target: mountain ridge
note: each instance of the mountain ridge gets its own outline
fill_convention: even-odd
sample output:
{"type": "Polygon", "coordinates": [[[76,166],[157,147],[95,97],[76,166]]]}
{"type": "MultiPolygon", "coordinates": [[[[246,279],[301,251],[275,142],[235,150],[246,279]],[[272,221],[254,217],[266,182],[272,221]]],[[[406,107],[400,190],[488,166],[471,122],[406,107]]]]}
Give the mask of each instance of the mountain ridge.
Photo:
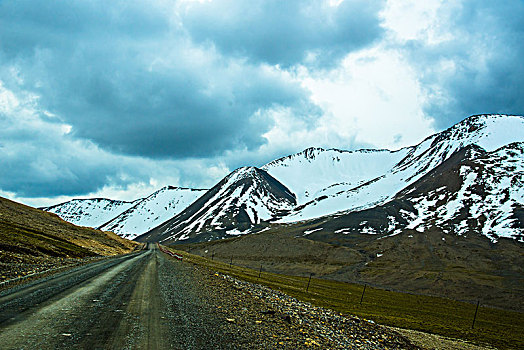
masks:
{"type": "MultiPolygon", "coordinates": [[[[415,183],[447,160],[461,149],[476,145],[488,153],[511,143],[521,141],[518,135],[524,135],[524,117],[511,115],[492,115],[480,114],[471,116],[440,132],[427,137],[418,144],[392,151],[385,149],[363,149],[351,151],[332,148],[311,147],[299,152],[276,159],[258,168],[252,167],[242,167],[232,172],[212,188],[222,184],[239,172],[263,171],[274,180],[275,190],[280,184],[285,190],[288,202],[277,210],[270,209],[262,202],[263,194],[254,192],[260,205],[251,203],[245,199],[238,203],[232,203],[224,212],[212,207],[219,204],[195,200],[170,218],[166,216],[156,222],[156,227],[145,227],[151,231],[171,220],[191,207],[195,213],[213,212],[225,221],[238,222],[238,227],[228,226],[227,230],[220,225],[208,226],[208,230],[217,230],[223,232],[214,236],[224,238],[224,232],[229,231],[232,235],[256,232],[274,223],[289,224],[319,220],[336,217],[377,207],[395,199],[398,193],[415,183]],[[241,205],[246,205],[249,210],[245,210],[241,205]],[[202,207],[196,209],[196,202],[202,207]]],[[[188,217],[182,221],[186,227],[176,229],[187,233],[180,236],[187,239],[205,226],[202,221],[192,220],[188,217]]],[[[238,182],[238,189],[232,189],[222,193],[222,201],[227,201],[227,197],[233,195],[235,190],[240,191],[233,196],[242,195],[242,183],[238,182]]],[[[116,217],[99,227],[106,229],[116,229],[109,225],[116,217]]],[[[515,218],[521,221],[518,206],[513,209],[515,218]]],[[[521,155],[512,161],[522,163],[521,155]]],[[[200,239],[205,240],[212,239],[208,235],[200,239]]],[[[519,171],[516,181],[520,181],[521,176],[519,171]]],[[[522,203],[523,199],[519,197],[516,202],[522,203]]],[[[507,167],[507,176],[511,176],[507,167]]],[[[191,240],[198,240],[195,235],[191,240]]],[[[503,164],[499,162],[494,167],[503,164]]],[[[128,207],[124,212],[132,209],[128,207]]],[[[134,232],[135,236],[141,232],[134,232]]],[[[134,207],[140,204],[135,202],[134,207]]]]}

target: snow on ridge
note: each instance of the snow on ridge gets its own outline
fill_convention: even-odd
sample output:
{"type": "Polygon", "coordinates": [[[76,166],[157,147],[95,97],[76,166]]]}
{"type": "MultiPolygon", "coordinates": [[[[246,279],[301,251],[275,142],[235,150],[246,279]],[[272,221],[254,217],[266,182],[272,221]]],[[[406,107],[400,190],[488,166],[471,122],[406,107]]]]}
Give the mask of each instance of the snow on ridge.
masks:
{"type": "MultiPolygon", "coordinates": [[[[329,167],[322,163],[319,156],[314,162],[306,164],[291,160],[286,161],[291,165],[284,167],[273,166],[268,172],[295,192],[301,203],[309,203],[302,208],[283,218],[278,222],[289,223],[312,219],[332,214],[365,209],[384,203],[393,198],[396,193],[417,180],[446,160],[459,149],[468,145],[476,144],[489,152],[514,142],[522,141],[524,137],[524,117],[503,115],[479,115],[468,118],[441,132],[430,136],[417,145],[390,152],[390,162],[371,158],[366,158],[366,165],[370,163],[379,163],[383,168],[375,168],[376,172],[364,171],[359,182],[357,176],[350,181],[338,181],[342,183],[334,187],[319,188],[329,182],[331,173],[323,174],[321,169],[329,167]]],[[[337,167],[341,170],[339,176],[348,178],[358,162],[348,161],[347,168],[337,163],[337,167]]],[[[388,154],[379,152],[374,154],[388,154]]]]}
{"type": "Polygon", "coordinates": [[[95,198],[91,199],[75,199],[45,208],[42,209],[56,214],[64,220],[79,226],[94,227],[101,225],[131,207],[141,199],[132,202],[99,198],[95,198]]]}
{"type": "Polygon", "coordinates": [[[128,209],[104,224],[100,229],[114,232],[119,235],[129,239],[133,239],[139,235],[144,233],[164,222],[171,218],[183,210],[202,195],[206,190],[170,186],[166,186],[158,190],[128,209]]]}
{"type": "Polygon", "coordinates": [[[290,157],[271,162],[261,168],[266,170],[269,174],[288,187],[297,197],[298,204],[304,204],[315,198],[336,185],[337,189],[341,185],[346,188],[350,188],[366,182],[384,174],[402,159],[405,155],[405,150],[394,151],[384,150],[366,150],[350,151],[315,149],[316,153],[314,159],[306,154],[299,153],[290,157]]]}

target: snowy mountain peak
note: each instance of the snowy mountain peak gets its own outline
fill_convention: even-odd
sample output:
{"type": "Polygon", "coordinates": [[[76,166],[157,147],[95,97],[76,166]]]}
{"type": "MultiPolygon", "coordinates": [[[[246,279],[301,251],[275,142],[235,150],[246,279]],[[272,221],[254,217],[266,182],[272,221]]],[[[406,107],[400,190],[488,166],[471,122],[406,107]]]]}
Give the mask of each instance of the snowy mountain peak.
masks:
{"type": "Polygon", "coordinates": [[[235,170],[228,175],[225,178],[229,184],[239,180],[252,177],[257,176],[257,168],[252,166],[244,166],[246,167],[241,167],[235,170]]]}
{"type": "Polygon", "coordinates": [[[193,240],[205,240],[213,238],[220,238],[245,233],[255,225],[273,218],[293,208],[296,204],[295,196],[288,188],[275,179],[264,170],[253,167],[242,167],[231,173],[210,190],[177,216],[140,237],[139,240],[149,240],[153,239],[164,241],[193,240]]]}

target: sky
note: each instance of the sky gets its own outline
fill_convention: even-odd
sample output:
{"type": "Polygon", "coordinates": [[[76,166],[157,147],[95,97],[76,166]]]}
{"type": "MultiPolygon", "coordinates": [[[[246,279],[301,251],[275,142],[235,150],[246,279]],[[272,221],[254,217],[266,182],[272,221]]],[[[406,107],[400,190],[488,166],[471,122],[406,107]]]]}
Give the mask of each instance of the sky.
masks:
{"type": "Polygon", "coordinates": [[[314,147],[346,149],[383,148],[394,150],[415,144],[473,114],[490,113],[524,114],[524,1],[452,0],[447,1],[387,0],[383,1],[353,0],[238,0],[50,1],[0,0],[0,195],[32,206],[45,206],[76,198],[102,197],[129,200],[143,197],[166,185],[209,188],[239,166],[260,166],[274,159],[314,147]]]}

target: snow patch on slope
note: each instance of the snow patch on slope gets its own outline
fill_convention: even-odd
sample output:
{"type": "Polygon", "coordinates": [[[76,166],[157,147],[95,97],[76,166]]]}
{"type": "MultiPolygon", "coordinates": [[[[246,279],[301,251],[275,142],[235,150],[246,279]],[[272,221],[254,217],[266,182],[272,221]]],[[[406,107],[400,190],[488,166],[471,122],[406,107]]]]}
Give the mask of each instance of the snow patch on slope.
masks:
{"type": "Polygon", "coordinates": [[[475,233],[480,226],[483,235],[496,242],[502,237],[511,238],[524,242],[524,229],[515,226],[517,219],[514,215],[514,210],[524,202],[524,143],[515,143],[506,146],[481,158],[472,160],[471,165],[462,165],[460,169],[460,175],[462,182],[459,190],[454,193],[447,192],[445,187],[411,200],[418,213],[415,217],[408,218],[409,222],[408,228],[414,229],[422,232],[434,226],[441,228],[445,232],[460,235],[466,235],[471,232],[470,225],[475,233]]]}
{"type": "MultiPolygon", "coordinates": [[[[471,117],[438,134],[432,135],[416,146],[403,149],[396,152],[379,151],[385,159],[365,158],[364,163],[377,161],[382,162],[383,168],[370,168],[377,171],[363,172],[354,178],[361,179],[356,182],[342,180],[345,171],[333,169],[343,169],[350,171],[352,164],[338,163],[330,168],[324,163],[335,164],[333,156],[320,158],[319,165],[315,161],[320,150],[308,157],[300,154],[273,162],[265,166],[270,173],[287,185],[286,181],[291,182],[290,189],[296,188],[304,193],[327,194],[316,197],[278,222],[289,223],[312,219],[339,212],[357,211],[383,204],[391,199],[401,190],[419,179],[447,159],[459,149],[468,145],[476,144],[489,151],[516,141],[522,141],[524,137],[524,116],[483,115],[471,117]],[[307,187],[310,177],[321,177],[323,173],[317,169],[332,169],[339,177],[335,192],[329,188],[319,189],[323,184],[314,183],[311,187],[307,187]]],[[[352,160],[351,156],[345,160],[352,160]]],[[[365,165],[359,168],[365,169],[365,165]]]]}
{"type": "Polygon", "coordinates": [[[187,207],[205,192],[206,190],[175,187],[167,186],[157,191],[125,211],[99,228],[101,229],[111,231],[121,236],[129,239],[133,239],[139,235],[144,233],[173,217],[187,207]]]}
{"type": "Polygon", "coordinates": [[[74,199],[70,201],[42,209],[44,210],[56,214],[64,220],[79,226],[83,226],[96,228],[129,208],[139,201],[130,202],[100,198],[94,199],[74,199]]]}

